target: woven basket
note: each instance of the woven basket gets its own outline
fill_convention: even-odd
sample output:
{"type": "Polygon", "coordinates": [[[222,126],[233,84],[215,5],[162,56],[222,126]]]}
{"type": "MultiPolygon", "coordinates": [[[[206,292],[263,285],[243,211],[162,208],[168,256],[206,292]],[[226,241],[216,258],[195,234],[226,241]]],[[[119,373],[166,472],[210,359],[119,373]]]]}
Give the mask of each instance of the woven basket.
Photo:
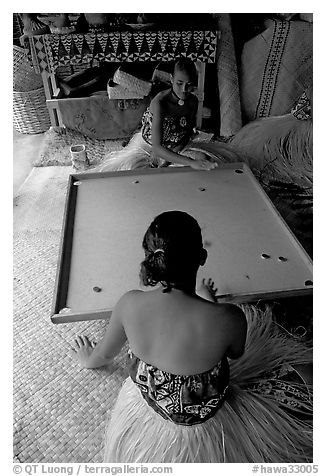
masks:
{"type": "Polygon", "coordinates": [[[130,90],[121,86],[121,85],[113,83],[114,82],[109,81],[107,86],[107,90],[109,99],[140,99],[144,98],[144,95],[138,93],[130,90]]]}
{"type": "Polygon", "coordinates": [[[25,133],[40,133],[49,129],[50,125],[50,119],[47,107],[45,94],[43,86],[40,88],[35,90],[22,92],[18,91],[13,91],[13,121],[14,127],[18,132],[25,133]]]}
{"type": "Polygon", "coordinates": [[[20,38],[23,34],[23,32],[22,23],[18,14],[19,13],[13,13],[13,43],[16,45],[20,45],[20,38]]]}
{"type": "Polygon", "coordinates": [[[118,84],[124,88],[134,92],[135,93],[140,96],[143,97],[147,96],[150,92],[152,87],[152,83],[148,81],[145,81],[134,76],[121,70],[121,68],[118,68],[113,77],[113,81],[118,84]]]}
{"type": "Polygon", "coordinates": [[[159,81],[165,83],[169,85],[171,84],[171,74],[165,71],[159,70],[160,69],[155,69],[153,73],[152,81],[159,81]]]}
{"type": "Polygon", "coordinates": [[[36,73],[30,63],[24,49],[15,45],[13,47],[13,91],[29,91],[39,89],[43,85],[41,75],[36,73]]]}

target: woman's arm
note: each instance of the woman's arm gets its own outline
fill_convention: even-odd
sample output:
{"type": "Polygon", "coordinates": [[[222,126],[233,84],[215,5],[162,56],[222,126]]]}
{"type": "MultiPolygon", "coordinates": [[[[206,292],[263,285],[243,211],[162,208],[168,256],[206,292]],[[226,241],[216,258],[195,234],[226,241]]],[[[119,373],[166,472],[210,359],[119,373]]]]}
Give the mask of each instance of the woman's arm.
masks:
{"type": "Polygon", "coordinates": [[[101,341],[94,348],[89,340],[86,336],[79,336],[76,340],[76,349],[73,349],[74,354],[73,355],[82,367],[90,369],[97,368],[107,365],[119,352],[126,341],[127,340],[122,322],[122,318],[126,302],[129,301],[129,293],[126,293],[119,301],[116,305],[113,311],[106,331],[101,341]]]}
{"type": "MultiPolygon", "coordinates": [[[[198,169],[203,169],[208,170],[215,167],[213,166],[215,165],[204,159],[197,161],[195,161],[191,158],[168,149],[162,144],[163,130],[163,125],[162,127],[164,113],[160,101],[153,100],[151,105],[152,119],[152,145],[154,154],[158,157],[169,162],[186,166],[189,166],[198,169]]],[[[191,137],[192,125],[189,131],[189,137],[191,137]]],[[[182,148],[186,145],[185,143],[182,148]]]]}
{"type": "Polygon", "coordinates": [[[246,317],[243,311],[237,306],[230,304],[228,307],[230,330],[234,337],[232,342],[229,346],[226,354],[228,358],[234,359],[238,359],[244,354],[247,332],[247,322],[246,317]]]}

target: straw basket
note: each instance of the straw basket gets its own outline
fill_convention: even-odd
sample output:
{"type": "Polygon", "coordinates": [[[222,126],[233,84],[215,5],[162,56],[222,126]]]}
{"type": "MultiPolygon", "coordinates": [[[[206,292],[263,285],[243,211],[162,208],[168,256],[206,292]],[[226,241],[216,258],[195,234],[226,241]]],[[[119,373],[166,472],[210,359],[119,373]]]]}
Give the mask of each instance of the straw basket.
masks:
{"type": "Polygon", "coordinates": [[[29,61],[24,49],[13,44],[13,87],[14,91],[27,91],[39,89],[43,85],[41,75],[36,73],[33,68],[29,61]]]}
{"type": "Polygon", "coordinates": [[[46,99],[41,75],[36,73],[29,61],[24,49],[14,45],[13,48],[13,119],[14,127],[18,132],[25,133],[40,133],[46,131],[50,126],[50,120],[48,110],[46,104],[46,99]]]}
{"type": "Polygon", "coordinates": [[[43,86],[35,90],[27,91],[23,92],[19,91],[13,91],[13,121],[15,129],[19,132],[24,133],[40,133],[48,130],[51,124],[47,107],[45,94],[43,86]]]}
{"type": "Polygon", "coordinates": [[[148,81],[143,80],[132,75],[124,71],[119,67],[114,74],[113,81],[118,84],[124,88],[137,94],[137,97],[143,97],[147,96],[150,92],[152,87],[152,83],[148,81]]]}
{"type": "Polygon", "coordinates": [[[20,38],[23,34],[23,29],[21,20],[18,14],[19,13],[13,13],[13,43],[19,45],[20,43],[20,38]]]}
{"type": "Polygon", "coordinates": [[[144,98],[144,94],[139,93],[123,87],[122,86],[111,81],[109,81],[107,85],[107,90],[109,99],[142,99],[144,98]]]}

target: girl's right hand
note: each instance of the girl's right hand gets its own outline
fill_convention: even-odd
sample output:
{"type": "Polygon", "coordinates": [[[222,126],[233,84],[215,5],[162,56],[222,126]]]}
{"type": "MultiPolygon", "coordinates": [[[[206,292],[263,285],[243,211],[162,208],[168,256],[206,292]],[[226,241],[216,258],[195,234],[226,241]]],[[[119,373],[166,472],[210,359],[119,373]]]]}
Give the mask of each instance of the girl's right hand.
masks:
{"type": "Polygon", "coordinates": [[[190,162],[189,166],[190,165],[193,168],[197,170],[212,170],[218,167],[218,164],[214,162],[211,162],[204,158],[199,158],[193,159],[189,158],[190,162]]]}

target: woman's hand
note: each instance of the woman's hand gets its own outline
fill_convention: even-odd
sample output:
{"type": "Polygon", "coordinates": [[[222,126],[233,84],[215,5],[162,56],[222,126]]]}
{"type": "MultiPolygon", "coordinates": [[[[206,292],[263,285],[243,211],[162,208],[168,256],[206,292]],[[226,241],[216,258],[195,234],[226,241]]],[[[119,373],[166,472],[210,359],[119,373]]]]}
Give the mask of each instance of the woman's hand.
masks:
{"type": "Polygon", "coordinates": [[[204,286],[205,286],[211,297],[214,301],[216,300],[216,296],[218,291],[218,288],[215,287],[215,285],[214,281],[210,278],[208,280],[204,278],[202,282],[204,286]]]}
{"type": "Polygon", "coordinates": [[[202,279],[201,283],[197,291],[200,296],[210,301],[217,302],[217,297],[216,297],[218,290],[215,286],[215,285],[214,281],[210,278],[208,280],[204,278],[205,279],[202,279]]]}
{"type": "Polygon", "coordinates": [[[211,162],[205,158],[199,157],[195,159],[188,157],[190,162],[189,165],[193,168],[197,170],[212,170],[218,167],[218,164],[215,162],[211,162]]]}
{"type": "Polygon", "coordinates": [[[88,362],[89,359],[93,351],[96,344],[95,343],[90,341],[87,336],[78,336],[75,340],[76,347],[72,347],[72,353],[73,357],[83,368],[87,368],[88,362]]]}

